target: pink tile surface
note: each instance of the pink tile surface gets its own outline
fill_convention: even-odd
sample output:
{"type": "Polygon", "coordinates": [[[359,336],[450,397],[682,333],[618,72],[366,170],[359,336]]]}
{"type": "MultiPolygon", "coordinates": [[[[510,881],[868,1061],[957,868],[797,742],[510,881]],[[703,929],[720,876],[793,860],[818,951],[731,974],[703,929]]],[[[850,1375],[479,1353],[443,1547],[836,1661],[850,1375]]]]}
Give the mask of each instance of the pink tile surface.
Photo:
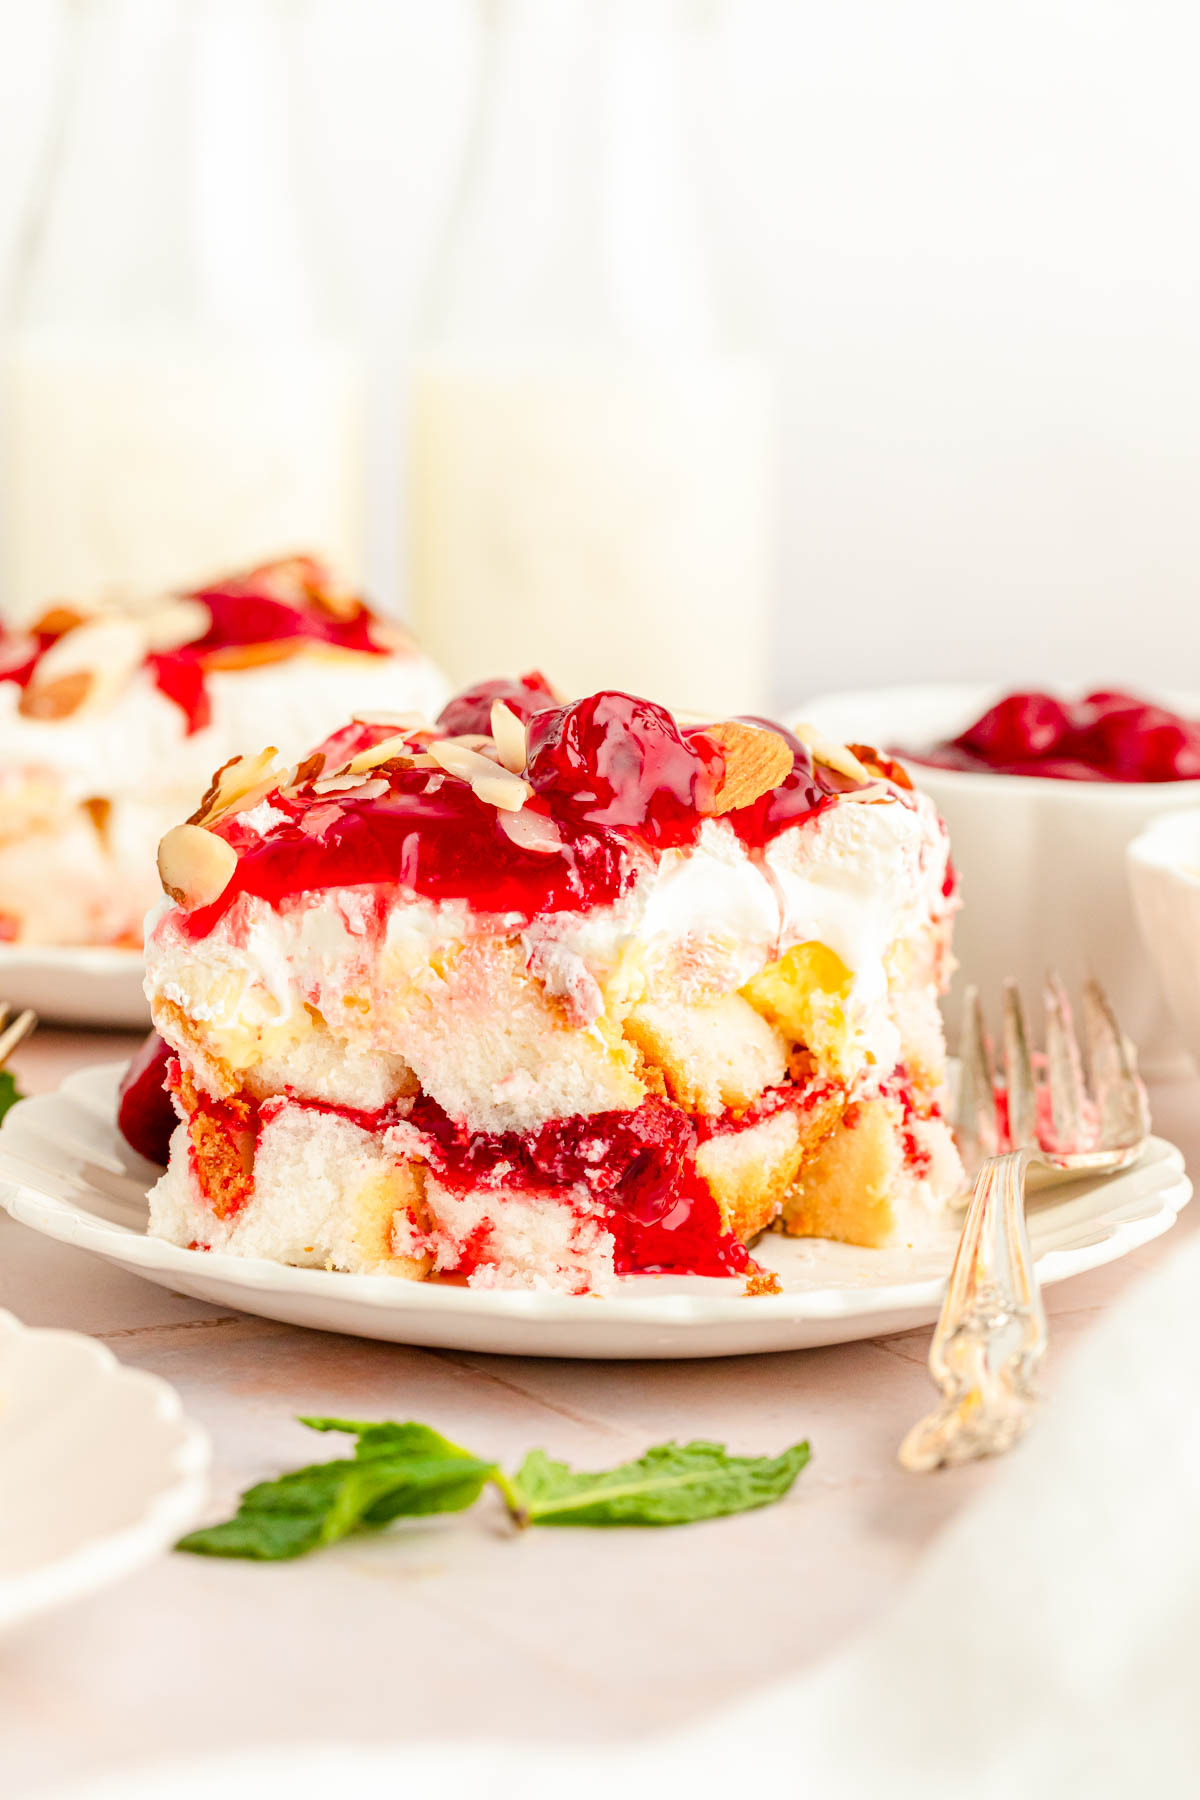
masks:
{"type": "MultiPolygon", "coordinates": [[[[497,1508],[342,1546],[302,1564],[268,1567],[169,1556],[125,1583],[0,1643],[0,1793],[35,1793],[72,1774],[160,1754],[287,1738],[603,1738],[681,1722],[812,1663],[880,1613],[943,1524],[991,1478],[986,1464],[929,1479],[905,1475],[894,1462],[898,1438],[929,1400],[925,1332],[823,1350],[703,1363],[569,1363],[406,1349],[276,1325],[178,1297],[0,1218],[0,1301],[30,1323],[70,1326],[102,1337],[122,1360],[166,1376],[214,1438],[214,1504],[227,1506],[245,1484],[313,1454],[314,1442],[292,1419],[300,1411],[425,1418],[453,1437],[512,1462],[534,1444],[582,1464],[614,1461],[666,1436],[714,1435],[745,1451],[772,1451],[806,1435],[815,1458],[786,1502],[769,1510],[673,1532],[542,1532],[514,1539],[497,1508]]],[[[1200,1208],[1186,1208],[1177,1231],[1126,1260],[1051,1289],[1052,1343],[1046,1386],[1100,1310],[1200,1224],[1200,1208]]],[[[53,1087],[71,1067],[125,1053],[127,1036],[43,1031],[18,1056],[18,1076],[28,1091],[53,1087]]],[[[1200,1082],[1156,1091],[1156,1127],[1200,1161],[1200,1082]]]]}

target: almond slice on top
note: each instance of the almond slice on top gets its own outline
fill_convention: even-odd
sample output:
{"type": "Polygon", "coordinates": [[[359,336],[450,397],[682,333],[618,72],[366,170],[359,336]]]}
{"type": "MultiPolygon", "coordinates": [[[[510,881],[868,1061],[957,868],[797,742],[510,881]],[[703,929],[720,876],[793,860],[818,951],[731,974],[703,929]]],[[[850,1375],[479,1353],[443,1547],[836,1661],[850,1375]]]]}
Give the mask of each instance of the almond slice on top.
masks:
{"type": "Polygon", "coordinates": [[[511,708],[500,698],[492,702],[490,715],[491,735],[504,768],[520,776],[525,769],[527,758],[527,737],[525,724],[511,708]]]}
{"type": "Polygon", "coordinates": [[[220,818],[248,808],[288,780],[288,772],[279,767],[275,759],[278,753],[274,747],[268,747],[256,756],[234,757],[218,769],[196,812],[189,819],[188,824],[203,828],[220,818]]]}
{"type": "Polygon", "coordinates": [[[42,655],[18,706],[23,715],[36,718],[63,718],[86,706],[90,711],[115,701],[144,659],[146,644],[141,626],[131,618],[98,615],[59,636],[42,655]]]}
{"type": "Polygon", "coordinates": [[[382,739],[374,745],[357,753],[336,774],[342,776],[362,774],[387,762],[400,759],[410,764],[414,761],[414,747],[407,732],[400,732],[382,739]]]}
{"type": "Polygon", "coordinates": [[[530,785],[519,775],[503,767],[491,758],[463,743],[444,739],[431,742],[428,747],[429,754],[443,770],[469,783],[477,798],[505,812],[518,812],[532,793],[530,785]]]}
{"type": "Polygon", "coordinates": [[[724,758],[724,771],[710,810],[718,816],[752,803],[777,786],[791,773],[794,765],[793,752],[784,739],[774,732],[734,721],[722,721],[704,728],[704,734],[718,743],[724,758]]]}
{"type": "Polygon", "coordinates": [[[805,722],[796,722],[791,728],[796,736],[803,742],[815,760],[854,781],[867,782],[872,779],[870,772],[848,747],[828,738],[815,727],[805,722]]]}
{"type": "Polygon", "coordinates": [[[237,867],[237,854],[229,843],[204,827],[189,822],[170,829],[160,842],[158,853],[158,869],[164,892],[178,905],[189,911],[212,903],[224,892],[237,867]]]}
{"type": "Polygon", "coordinates": [[[553,819],[526,806],[522,810],[502,813],[498,821],[501,828],[517,847],[541,854],[555,854],[563,848],[562,837],[553,819]]]}

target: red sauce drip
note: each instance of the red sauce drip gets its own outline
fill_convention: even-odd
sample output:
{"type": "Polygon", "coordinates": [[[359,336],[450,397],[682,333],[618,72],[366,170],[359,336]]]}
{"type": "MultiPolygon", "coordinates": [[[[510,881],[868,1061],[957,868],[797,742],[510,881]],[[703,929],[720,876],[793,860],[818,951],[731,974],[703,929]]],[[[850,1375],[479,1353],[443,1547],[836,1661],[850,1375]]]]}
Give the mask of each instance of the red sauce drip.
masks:
{"type": "Polygon", "coordinates": [[[491,706],[495,700],[502,700],[519,719],[527,723],[536,713],[559,707],[560,701],[544,675],[534,670],[517,679],[499,678],[482,682],[452,697],[438,717],[437,724],[446,735],[491,734],[491,706]]]}
{"type": "Polygon", "coordinates": [[[1163,782],[1200,779],[1200,723],[1121,691],[1099,690],[1072,704],[1036,690],[1009,694],[957,737],[910,754],[915,760],[939,767],[1080,781],[1163,782]]]}
{"type": "Polygon", "coordinates": [[[718,1206],[693,1161],[697,1135],[690,1117],[659,1099],[650,1099],[637,1109],[555,1120],[528,1134],[472,1134],[456,1124],[430,1099],[420,1096],[410,1120],[436,1144],[433,1160],[439,1178],[460,1191],[497,1185],[496,1167],[506,1163],[519,1185],[546,1193],[581,1187],[604,1207],[615,1242],[615,1266],[618,1273],[647,1272],[722,1276],[744,1272],[750,1255],[738,1238],[722,1230],[718,1206]]]}

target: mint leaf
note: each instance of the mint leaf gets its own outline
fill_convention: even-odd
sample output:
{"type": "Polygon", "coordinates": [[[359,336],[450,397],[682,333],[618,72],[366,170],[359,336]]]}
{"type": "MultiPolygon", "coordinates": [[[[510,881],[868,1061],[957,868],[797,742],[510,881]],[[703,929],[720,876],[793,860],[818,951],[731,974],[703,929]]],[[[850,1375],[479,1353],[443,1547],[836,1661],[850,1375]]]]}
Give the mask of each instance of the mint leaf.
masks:
{"type": "Polygon", "coordinates": [[[0,1070],[0,1120],[16,1102],[24,1098],[11,1071],[5,1068],[0,1070]]]}
{"type": "Polygon", "coordinates": [[[666,1526],[719,1517],[765,1506],[783,1497],[809,1459],[808,1442],[798,1443],[775,1458],[730,1456],[722,1445],[704,1439],[681,1445],[673,1442],[651,1448],[643,1457],[602,1472],[576,1472],[537,1449],[528,1455],[511,1481],[518,1523],[535,1525],[666,1526]]]}
{"type": "Polygon", "coordinates": [[[430,1428],[422,1425],[357,1425],[346,1421],[304,1420],[316,1429],[358,1432],[355,1455],[299,1469],[276,1480],[256,1484],[242,1495],[236,1515],[230,1520],[191,1532],[175,1548],[197,1554],[287,1561],[362,1529],[377,1529],[399,1518],[463,1510],[475,1503],[487,1482],[498,1475],[495,1465],[475,1459],[430,1428]]]}
{"type": "Polygon", "coordinates": [[[808,1443],[796,1444],[776,1458],[730,1456],[721,1444],[704,1440],[655,1446],[639,1459],[602,1472],[576,1472],[538,1450],[528,1454],[515,1476],[507,1478],[496,1464],[478,1459],[428,1426],[415,1422],[366,1422],[314,1416],[300,1420],[314,1430],[355,1436],[354,1454],[299,1469],[246,1490],[232,1519],[189,1533],[175,1547],[195,1554],[273,1560],[289,1560],[360,1530],[378,1529],[396,1519],[465,1510],[473,1505],[489,1482],[496,1485],[517,1525],[677,1525],[763,1507],[785,1496],[809,1458],[808,1443]]]}

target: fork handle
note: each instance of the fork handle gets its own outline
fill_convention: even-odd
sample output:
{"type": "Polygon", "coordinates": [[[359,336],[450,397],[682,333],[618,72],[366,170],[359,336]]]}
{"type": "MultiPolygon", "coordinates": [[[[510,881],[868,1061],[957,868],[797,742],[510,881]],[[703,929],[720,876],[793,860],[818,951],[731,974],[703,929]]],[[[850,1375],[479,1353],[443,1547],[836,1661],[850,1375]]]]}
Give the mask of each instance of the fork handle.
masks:
{"type": "Polygon", "coordinates": [[[929,1355],[930,1374],[943,1395],[939,1409],[912,1429],[900,1449],[900,1459],[906,1468],[922,1471],[1006,1450],[1026,1429],[1035,1397],[1035,1373],[1046,1346],[1046,1320],[1034,1272],[1025,1216],[1024,1187],[1030,1152],[1019,1150],[985,1159],[976,1181],[929,1355]]]}

